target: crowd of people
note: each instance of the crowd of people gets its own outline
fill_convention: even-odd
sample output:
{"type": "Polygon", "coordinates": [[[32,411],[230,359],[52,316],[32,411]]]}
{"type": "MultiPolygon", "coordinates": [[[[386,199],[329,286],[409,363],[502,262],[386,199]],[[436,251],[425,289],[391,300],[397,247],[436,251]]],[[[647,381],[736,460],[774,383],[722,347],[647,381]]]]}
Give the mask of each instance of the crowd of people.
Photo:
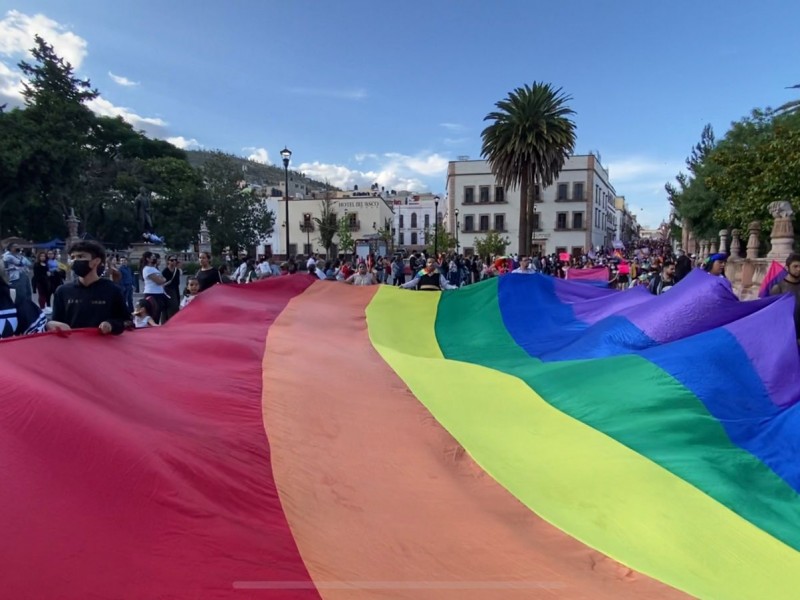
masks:
{"type": "MultiPolygon", "coordinates": [[[[719,253],[709,256],[701,264],[694,255],[674,251],[668,244],[642,243],[633,248],[600,250],[580,255],[549,255],[476,257],[452,253],[431,256],[424,252],[413,252],[407,258],[399,253],[391,258],[370,254],[364,257],[329,259],[313,255],[301,261],[293,259],[278,263],[266,255],[256,259],[243,254],[232,273],[228,261],[214,266],[210,253],[200,252],[197,273],[185,279],[177,255],[166,256],[166,266],[161,267],[159,254],[144,251],[138,267],[143,281],[143,296],[134,304],[135,275],[126,258],[107,254],[102,245],[93,241],[81,241],[71,246],[66,263],[53,251],[38,252],[35,258],[26,256],[17,244],[10,244],[4,253],[0,278],[0,337],[92,327],[104,334],[120,334],[126,329],[161,326],[190,303],[200,294],[217,284],[246,284],[266,278],[297,275],[358,286],[382,284],[423,291],[456,289],[510,273],[542,275],[570,279],[572,270],[591,270],[612,288],[620,290],[643,285],[654,295],[665,294],[694,268],[699,267],[714,276],[724,277],[727,255],[719,253]],[[35,290],[38,304],[31,299],[35,290]]],[[[800,255],[793,254],[787,261],[785,277],[770,290],[771,294],[791,293],[796,299],[795,323],[800,341],[800,255]]]]}

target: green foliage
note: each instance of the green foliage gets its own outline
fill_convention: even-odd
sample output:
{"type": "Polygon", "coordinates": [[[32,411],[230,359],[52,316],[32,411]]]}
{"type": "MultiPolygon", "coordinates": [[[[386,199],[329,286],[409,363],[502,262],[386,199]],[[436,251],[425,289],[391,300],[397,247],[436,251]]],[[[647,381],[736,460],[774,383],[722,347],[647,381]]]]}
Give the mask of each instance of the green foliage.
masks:
{"type": "Polygon", "coordinates": [[[796,213],[800,213],[800,113],[779,113],[767,110],[754,110],[750,116],[734,123],[721,141],[716,143],[709,125],[704,130],[700,142],[687,160],[688,174],[680,173],[677,178],[677,185],[667,184],[666,189],[676,217],[683,226],[689,226],[697,238],[715,238],[721,229],[739,228],[746,231],[749,221],[761,220],[765,228],[770,228],[772,219],[768,212],[768,206],[772,201],[786,200],[792,203],[796,213]]]}
{"type": "Polygon", "coordinates": [[[334,243],[334,239],[339,230],[339,225],[330,193],[326,192],[325,197],[320,203],[321,209],[320,214],[322,215],[313,219],[317,226],[319,233],[318,240],[320,244],[326,251],[326,256],[330,259],[330,250],[334,243]]]}
{"type": "Polygon", "coordinates": [[[344,216],[338,220],[338,228],[337,232],[338,238],[338,247],[340,251],[346,254],[354,252],[355,246],[355,242],[352,236],[350,229],[348,217],[344,216]]]}
{"type": "Polygon", "coordinates": [[[800,212],[800,113],[778,114],[755,111],[751,117],[734,124],[711,158],[711,162],[719,169],[708,178],[709,187],[727,200],[715,209],[714,216],[717,222],[744,229],[750,221],[758,219],[770,226],[772,220],[767,208],[772,201],[785,200],[791,202],[796,214],[800,212]]]}
{"type": "Polygon", "coordinates": [[[456,238],[446,230],[441,222],[437,230],[426,227],[423,234],[426,241],[426,250],[429,255],[433,255],[438,250],[439,253],[446,253],[455,250],[457,245],[456,238]]]}
{"type": "Polygon", "coordinates": [[[686,224],[690,224],[693,231],[701,237],[715,237],[720,228],[714,217],[714,213],[722,201],[720,195],[708,187],[708,179],[718,168],[707,160],[717,146],[713,130],[710,125],[706,125],[702,131],[700,141],[693,147],[690,155],[686,160],[688,175],[682,172],[676,177],[677,185],[668,183],[665,187],[676,217],[686,224]]]}
{"type": "Polygon", "coordinates": [[[234,254],[240,250],[248,250],[273,231],[275,215],[268,210],[264,201],[250,190],[244,189],[241,171],[230,157],[222,153],[217,153],[202,167],[202,173],[209,199],[209,209],[207,223],[211,236],[214,252],[218,254],[226,247],[234,254]]]}
{"type": "Polygon", "coordinates": [[[120,118],[98,117],[85,104],[99,95],[88,82],[75,77],[72,67],[55,54],[52,47],[37,36],[36,47],[32,49],[33,63],[19,63],[28,80],[24,85],[25,108],[0,113],[0,237],[11,234],[38,241],[66,235],[64,217],[73,209],[81,221],[82,230],[112,247],[126,246],[140,237],[135,218],[134,197],[143,184],[158,194],[153,207],[154,219],[159,233],[177,248],[184,248],[194,241],[206,205],[201,178],[187,165],[185,152],[164,141],[150,139],[120,118]]]}
{"type": "MultiPolygon", "coordinates": [[[[237,156],[226,154],[229,159],[235,163],[240,173],[244,174],[248,180],[261,182],[267,185],[277,186],[284,182],[285,174],[283,166],[268,165],[237,156]]],[[[295,181],[315,189],[335,191],[339,189],[326,182],[317,181],[307,177],[302,173],[289,169],[290,181],[295,181]]],[[[193,150],[185,152],[191,165],[198,169],[204,167],[207,162],[211,160],[221,152],[218,151],[193,150]]]]}
{"type": "MultiPolygon", "coordinates": [[[[164,237],[170,248],[181,250],[190,248],[197,239],[199,229],[202,221],[211,208],[209,193],[204,188],[202,176],[183,159],[166,156],[142,161],[142,172],[148,187],[156,194],[152,204],[153,218],[157,233],[164,237]]],[[[128,196],[131,200],[128,205],[133,206],[134,190],[130,190],[128,196]]]]}
{"type": "Polygon", "coordinates": [[[507,247],[511,242],[508,238],[495,231],[490,231],[482,238],[475,238],[475,244],[476,252],[478,256],[485,258],[496,256],[504,255],[507,247]]]}
{"type": "Polygon", "coordinates": [[[391,220],[387,218],[384,222],[383,226],[376,231],[380,239],[386,243],[387,248],[392,246],[393,240],[391,224],[391,220]]]}
{"type": "Polygon", "coordinates": [[[519,252],[527,252],[531,244],[534,206],[533,199],[534,184],[538,182],[544,187],[551,185],[555,180],[569,155],[573,153],[576,139],[575,124],[570,117],[575,114],[567,104],[572,98],[549,84],[536,82],[513,90],[505,99],[496,103],[497,111],[490,112],[484,120],[493,122],[482,131],[482,156],[488,160],[491,169],[500,184],[507,188],[520,188],[520,221],[519,252]]]}

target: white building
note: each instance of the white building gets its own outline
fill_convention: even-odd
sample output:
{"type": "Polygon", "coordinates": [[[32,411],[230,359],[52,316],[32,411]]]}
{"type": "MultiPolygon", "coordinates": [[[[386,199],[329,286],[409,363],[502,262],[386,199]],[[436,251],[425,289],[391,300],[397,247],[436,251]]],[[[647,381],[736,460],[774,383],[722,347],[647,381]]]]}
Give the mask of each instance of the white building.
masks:
{"type": "Polygon", "coordinates": [[[471,160],[449,162],[447,180],[447,227],[453,232],[458,225],[460,246],[465,254],[474,253],[475,241],[490,231],[502,232],[509,240],[508,253],[557,253],[566,252],[578,254],[600,247],[610,247],[615,236],[616,214],[614,203],[616,194],[609,181],[609,173],[593,154],[573,156],[567,159],[555,184],[544,189],[534,188],[535,206],[533,239],[530,248],[518,248],[520,194],[519,188],[506,190],[497,183],[486,160],[471,160]]]}
{"type": "Polygon", "coordinates": [[[418,194],[408,192],[399,192],[396,196],[392,196],[394,212],[394,218],[392,226],[394,242],[396,246],[405,248],[409,250],[421,250],[427,243],[425,231],[428,230],[432,233],[434,229],[436,204],[438,198],[440,214],[446,207],[440,197],[430,193],[418,194]]]}
{"type": "MultiPolygon", "coordinates": [[[[350,232],[360,255],[367,246],[384,256],[387,252],[386,244],[378,240],[378,231],[393,220],[392,203],[385,199],[382,192],[373,189],[369,192],[356,190],[335,192],[330,193],[333,212],[339,218],[344,217],[348,220],[350,232]]],[[[312,253],[326,253],[319,240],[319,228],[314,218],[321,218],[325,194],[313,191],[310,197],[301,197],[290,197],[288,225],[289,229],[289,255],[301,254],[307,256],[312,253]]],[[[275,213],[275,223],[272,234],[266,237],[256,250],[258,254],[285,256],[287,251],[285,238],[287,222],[286,215],[286,201],[282,198],[266,198],[267,205],[275,213]]],[[[338,253],[335,237],[332,254],[338,253]]]]}

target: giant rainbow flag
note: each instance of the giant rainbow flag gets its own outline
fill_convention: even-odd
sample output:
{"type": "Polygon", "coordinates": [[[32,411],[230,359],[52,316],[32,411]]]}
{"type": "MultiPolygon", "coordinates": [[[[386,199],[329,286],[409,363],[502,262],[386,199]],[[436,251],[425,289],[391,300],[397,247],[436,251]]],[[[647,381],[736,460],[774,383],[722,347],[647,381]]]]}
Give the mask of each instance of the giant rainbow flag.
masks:
{"type": "Polygon", "coordinates": [[[800,363],[792,325],[791,296],[740,303],[723,280],[697,271],[657,298],[637,289],[622,293],[540,276],[509,275],[441,294],[375,286],[358,288],[296,275],[244,286],[217,286],[200,297],[164,327],[105,338],[89,330],[0,342],[0,584],[4,598],[263,598],[282,599],[677,598],[686,594],[710,598],[796,598],[800,589],[800,412],[800,363]]]}

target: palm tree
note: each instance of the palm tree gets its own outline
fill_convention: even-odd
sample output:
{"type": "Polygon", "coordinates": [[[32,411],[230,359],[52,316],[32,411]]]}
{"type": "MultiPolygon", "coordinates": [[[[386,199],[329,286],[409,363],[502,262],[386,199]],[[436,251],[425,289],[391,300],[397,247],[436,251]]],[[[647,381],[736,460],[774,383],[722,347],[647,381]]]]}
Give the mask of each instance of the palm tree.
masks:
{"type": "Polygon", "coordinates": [[[545,187],[553,184],[566,160],[573,153],[575,142],[575,123],[569,118],[576,113],[566,104],[572,98],[563,93],[561,88],[555,89],[549,84],[534,82],[532,86],[526,85],[516,89],[504,99],[496,103],[497,110],[488,114],[483,121],[493,121],[482,132],[482,155],[488,162],[499,184],[507,189],[520,187],[519,253],[528,253],[531,247],[534,206],[533,196],[534,184],[538,183],[545,187]]]}

